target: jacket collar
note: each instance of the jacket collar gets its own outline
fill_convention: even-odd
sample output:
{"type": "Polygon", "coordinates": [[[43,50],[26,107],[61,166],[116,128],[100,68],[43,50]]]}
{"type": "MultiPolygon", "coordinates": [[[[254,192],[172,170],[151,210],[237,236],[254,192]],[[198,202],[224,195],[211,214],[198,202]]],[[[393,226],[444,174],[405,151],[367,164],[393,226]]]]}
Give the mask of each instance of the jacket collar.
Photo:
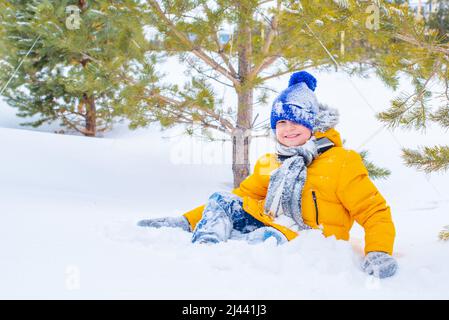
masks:
{"type": "Polygon", "coordinates": [[[314,133],[314,135],[317,139],[322,137],[326,137],[330,140],[335,144],[335,147],[342,147],[342,141],[340,135],[340,133],[334,128],[330,128],[324,132],[320,132],[320,131],[314,133]]]}

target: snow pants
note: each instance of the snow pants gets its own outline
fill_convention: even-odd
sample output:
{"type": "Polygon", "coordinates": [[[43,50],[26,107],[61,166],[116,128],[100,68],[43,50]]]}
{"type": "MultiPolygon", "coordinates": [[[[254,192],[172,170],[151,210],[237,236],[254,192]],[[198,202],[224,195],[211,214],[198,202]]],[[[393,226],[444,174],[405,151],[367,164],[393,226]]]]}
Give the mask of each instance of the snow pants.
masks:
{"type": "Polygon", "coordinates": [[[247,239],[250,243],[264,241],[269,237],[274,236],[279,244],[287,241],[284,235],[272,227],[267,227],[248,213],[242,209],[243,203],[241,198],[234,194],[229,192],[215,192],[210,196],[203,212],[202,218],[197,224],[193,231],[192,242],[209,243],[215,243],[227,240],[231,238],[241,238],[248,234],[247,239]]]}

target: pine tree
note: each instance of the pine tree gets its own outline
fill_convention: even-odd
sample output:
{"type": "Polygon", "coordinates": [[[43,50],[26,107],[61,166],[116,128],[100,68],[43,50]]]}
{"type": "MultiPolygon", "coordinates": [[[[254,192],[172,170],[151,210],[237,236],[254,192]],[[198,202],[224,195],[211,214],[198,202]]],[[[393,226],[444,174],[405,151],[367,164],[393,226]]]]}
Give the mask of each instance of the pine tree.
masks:
{"type": "Polygon", "coordinates": [[[154,28],[158,36],[151,42],[152,50],[171,56],[176,56],[189,67],[191,81],[182,88],[174,85],[146,91],[146,104],[140,104],[129,112],[134,126],[141,126],[158,119],[166,127],[182,123],[188,126],[187,132],[192,133],[199,129],[210,138],[214,138],[210,130],[216,130],[229,137],[233,144],[233,163],[234,185],[238,186],[249,173],[249,151],[251,140],[259,129],[265,130],[264,122],[256,124],[257,115],[252,114],[255,103],[265,103],[267,98],[266,81],[300,70],[312,68],[327,70],[339,69],[352,73],[367,75],[374,70],[389,86],[396,87],[398,83],[397,71],[403,68],[402,60],[413,59],[412,45],[397,40],[394,36],[395,31],[409,16],[407,6],[400,6],[391,1],[330,0],[274,1],[250,0],[233,1],[225,0],[214,1],[146,0],[149,17],[148,24],[154,28]],[[231,104],[220,100],[212,89],[211,80],[234,90],[237,100],[231,104]],[[255,92],[261,92],[257,98],[255,92]]]}
{"type": "Polygon", "coordinates": [[[18,115],[22,117],[36,116],[37,119],[23,124],[35,127],[48,122],[58,121],[64,126],[88,136],[95,136],[100,132],[110,128],[115,118],[121,114],[117,111],[126,109],[126,103],[135,103],[132,93],[137,83],[145,86],[154,81],[151,59],[144,54],[147,44],[144,37],[139,1],[128,0],[124,1],[92,1],[80,0],[74,1],[60,0],[56,1],[38,0],[14,0],[3,5],[1,13],[1,46],[7,53],[3,53],[0,58],[0,88],[4,86],[17,68],[17,73],[8,84],[4,93],[7,102],[12,106],[18,108],[18,115]]]}
{"type": "MultiPolygon", "coordinates": [[[[449,45],[447,35],[441,33],[440,29],[433,28],[438,25],[424,20],[413,24],[405,22],[395,36],[399,41],[413,45],[413,59],[403,59],[404,67],[402,72],[412,80],[414,92],[404,92],[398,97],[393,100],[389,109],[378,114],[378,119],[391,128],[401,128],[425,131],[430,121],[436,124],[446,131],[449,127],[449,45]]],[[[449,166],[449,146],[438,145],[430,147],[424,147],[419,150],[404,148],[403,155],[406,165],[428,173],[435,171],[447,170],[449,166]]],[[[435,16],[439,16],[438,12],[434,12],[435,16]]]]}
{"type": "MultiPolygon", "coordinates": [[[[449,125],[449,47],[447,31],[449,27],[447,23],[448,15],[447,1],[430,1],[439,5],[433,7],[436,11],[430,11],[425,19],[415,24],[404,23],[395,36],[399,40],[414,46],[414,54],[413,59],[404,60],[405,67],[403,72],[411,78],[414,86],[414,92],[406,92],[392,101],[391,107],[387,110],[378,114],[378,118],[391,128],[401,127],[406,129],[425,130],[429,122],[436,123],[447,132],[449,125]]],[[[418,150],[403,148],[403,156],[406,165],[428,173],[449,169],[449,145],[423,146],[418,150]]],[[[439,234],[440,239],[449,240],[449,227],[447,226],[439,234]]]]}

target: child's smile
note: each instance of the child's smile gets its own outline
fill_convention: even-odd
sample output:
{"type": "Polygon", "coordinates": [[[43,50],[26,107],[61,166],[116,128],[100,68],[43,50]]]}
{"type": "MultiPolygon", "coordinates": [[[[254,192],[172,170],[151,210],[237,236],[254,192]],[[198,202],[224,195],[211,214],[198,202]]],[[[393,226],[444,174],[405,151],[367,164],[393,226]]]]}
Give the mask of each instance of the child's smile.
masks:
{"type": "Polygon", "coordinates": [[[311,136],[311,130],[304,126],[288,120],[281,120],[276,123],[276,136],[279,142],[282,144],[290,147],[303,145],[311,136]]]}

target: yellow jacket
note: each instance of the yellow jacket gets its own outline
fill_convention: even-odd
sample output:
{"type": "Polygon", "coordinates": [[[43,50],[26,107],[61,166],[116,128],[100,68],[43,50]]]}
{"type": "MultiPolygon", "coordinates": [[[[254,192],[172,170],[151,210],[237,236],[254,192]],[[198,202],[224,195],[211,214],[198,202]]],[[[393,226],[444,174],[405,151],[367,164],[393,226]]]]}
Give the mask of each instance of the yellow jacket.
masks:
{"type": "MultiPolygon", "coordinates": [[[[324,132],[317,132],[313,134],[318,138],[325,136],[334,142],[335,146],[318,156],[307,169],[307,178],[304,185],[302,196],[302,215],[305,223],[314,228],[321,228],[325,236],[334,236],[338,239],[349,240],[349,232],[355,220],[365,229],[365,253],[372,251],[381,251],[392,254],[395,235],[395,229],[391,217],[390,208],[368,176],[368,172],[362,161],[361,157],[356,151],[343,149],[340,134],[332,128],[324,132]]],[[[270,178],[271,172],[282,164],[277,161],[275,154],[268,153],[259,158],[255,165],[254,172],[243,181],[240,186],[231,192],[243,198],[243,209],[254,217],[268,226],[272,226],[280,231],[290,240],[294,239],[299,234],[283,226],[275,224],[270,216],[264,213],[264,205],[270,178]]],[[[202,205],[184,214],[193,229],[201,218],[205,205],[202,205]]]]}

